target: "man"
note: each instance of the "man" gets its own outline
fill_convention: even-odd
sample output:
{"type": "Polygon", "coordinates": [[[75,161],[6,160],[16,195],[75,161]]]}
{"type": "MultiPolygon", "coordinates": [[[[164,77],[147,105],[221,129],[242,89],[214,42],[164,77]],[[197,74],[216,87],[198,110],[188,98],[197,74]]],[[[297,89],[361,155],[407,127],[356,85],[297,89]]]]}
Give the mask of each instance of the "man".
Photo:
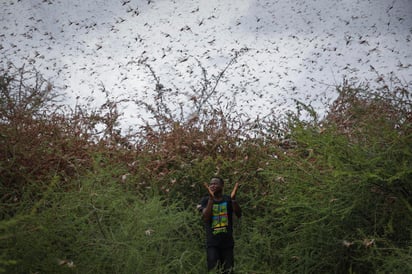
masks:
{"type": "Polygon", "coordinates": [[[239,219],[241,216],[241,210],[235,199],[239,184],[237,182],[230,196],[223,194],[224,180],[219,177],[212,177],[209,185],[205,183],[209,195],[203,198],[198,207],[202,214],[205,226],[206,235],[207,261],[208,270],[216,269],[223,269],[224,273],[233,273],[234,259],[233,248],[234,250],[233,229],[233,212],[239,219]]]}

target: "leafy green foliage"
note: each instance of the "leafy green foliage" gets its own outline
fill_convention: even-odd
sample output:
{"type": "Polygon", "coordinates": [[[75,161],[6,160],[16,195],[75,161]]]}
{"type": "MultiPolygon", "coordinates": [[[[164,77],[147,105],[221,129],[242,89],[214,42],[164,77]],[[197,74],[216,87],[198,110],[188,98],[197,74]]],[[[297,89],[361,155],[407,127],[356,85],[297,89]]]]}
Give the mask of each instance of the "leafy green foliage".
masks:
{"type": "Polygon", "coordinates": [[[117,175],[118,170],[112,168],[99,170],[84,176],[78,183],[77,190],[64,191],[56,186],[57,182],[51,184],[47,196],[18,221],[4,229],[8,236],[3,243],[10,261],[15,260],[15,264],[7,267],[8,271],[16,273],[42,272],[69,273],[75,270],[81,273],[142,273],[149,269],[154,269],[153,273],[183,272],[191,273],[191,269],[199,267],[200,247],[193,250],[187,248],[197,246],[201,241],[201,229],[199,219],[193,212],[176,203],[164,207],[165,202],[158,196],[144,198],[125,190],[113,179],[113,175],[117,175]]]}
{"type": "MultiPolygon", "coordinates": [[[[329,108],[328,114],[322,119],[311,107],[298,102],[297,112],[289,114],[285,121],[241,119],[224,112],[224,107],[209,105],[207,99],[219,92],[215,85],[210,91],[200,91],[194,108],[201,117],[175,120],[164,100],[158,101],[156,106],[144,105],[157,112],[154,125],[147,124],[134,134],[122,136],[117,128],[118,120],[117,102],[109,100],[96,111],[79,106],[75,111],[63,112],[61,106],[52,104],[51,86],[45,83],[30,89],[30,81],[26,82],[24,72],[1,77],[0,144],[1,205],[0,212],[0,272],[21,273],[202,273],[205,269],[204,232],[196,205],[206,192],[201,184],[214,175],[223,176],[227,193],[237,181],[241,184],[237,199],[243,210],[243,218],[235,222],[236,273],[409,273],[412,269],[412,205],[412,143],[410,90],[397,82],[390,90],[387,85],[376,91],[364,86],[344,85],[338,88],[339,96],[329,108]],[[19,98],[16,81],[26,88],[19,98]],[[49,117],[41,115],[47,110],[49,117]],[[13,104],[13,112],[7,108],[13,104]]],[[[165,94],[158,90],[156,97],[165,94]]]]}

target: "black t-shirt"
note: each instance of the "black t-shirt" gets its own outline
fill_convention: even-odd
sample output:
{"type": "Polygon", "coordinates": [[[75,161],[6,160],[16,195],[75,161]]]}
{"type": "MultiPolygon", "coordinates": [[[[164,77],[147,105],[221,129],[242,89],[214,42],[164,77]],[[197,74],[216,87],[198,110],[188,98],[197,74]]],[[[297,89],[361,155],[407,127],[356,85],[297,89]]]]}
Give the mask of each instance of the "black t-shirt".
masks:
{"type": "MultiPolygon", "coordinates": [[[[227,195],[223,195],[223,199],[220,202],[214,201],[213,206],[213,212],[211,221],[205,222],[206,240],[207,246],[209,247],[213,246],[218,247],[234,247],[233,232],[233,227],[232,222],[233,210],[231,198],[227,195]]],[[[208,202],[209,196],[206,196],[201,200],[200,205],[200,212],[206,207],[208,202]]]]}

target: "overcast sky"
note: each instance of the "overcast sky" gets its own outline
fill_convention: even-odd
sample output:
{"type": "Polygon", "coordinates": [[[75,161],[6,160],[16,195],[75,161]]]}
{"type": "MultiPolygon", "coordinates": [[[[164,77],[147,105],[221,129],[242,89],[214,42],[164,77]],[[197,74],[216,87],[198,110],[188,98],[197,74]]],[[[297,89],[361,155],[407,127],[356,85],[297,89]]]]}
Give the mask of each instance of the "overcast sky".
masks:
{"type": "MultiPolygon", "coordinates": [[[[218,89],[225,95],[221,100],[236,101],[238,111],[254,115],[266,115],[272,112],[283,111],[293,98],[318,105],[336,97],[335,86],[341,84],[344,77],[355,82],[375,81],[377,74],[388,75],[392,73],[407,83],[412,84],[412,0],[266,0],[204,0],[69,0],[0,0],[0,45],[1,69],[6,69],[10,61],[19,66],[23,64],[34,66],[67,95],[67,102],[73,102],[76,96],[94,95],[96,104],[102,103],[102,96],[98,95],[99,85],[104,85],[114,98],[137,98],[150,101],[154,83],[149,71],[142,63],[150,64],[165,88],[171,88],[171,104],[186,104],[187,98],[183,94],[199,87],[201,76],[199,63],[208,70],[208,76],[217,75],[241,49],[246,49],[226,72],[218,89]]],[[[135,120],[142,114],[142,110],[133,105],[127,105],[123,110],[127,119],[135,120]]]]}

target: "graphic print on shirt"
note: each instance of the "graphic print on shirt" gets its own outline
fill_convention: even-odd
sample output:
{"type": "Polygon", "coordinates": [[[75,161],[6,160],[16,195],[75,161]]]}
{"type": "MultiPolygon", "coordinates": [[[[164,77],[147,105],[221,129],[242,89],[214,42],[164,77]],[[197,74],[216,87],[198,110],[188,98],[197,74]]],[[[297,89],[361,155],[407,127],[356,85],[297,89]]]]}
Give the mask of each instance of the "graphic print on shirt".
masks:
{"type": "Polygon", "coordinates": [[[228,223],[228,219],[227,202],[222,202],[224,203],[214,204],[213,207],[212,230],[214,235],[221,233],[226,233],[229,224],[228,223]]]}

